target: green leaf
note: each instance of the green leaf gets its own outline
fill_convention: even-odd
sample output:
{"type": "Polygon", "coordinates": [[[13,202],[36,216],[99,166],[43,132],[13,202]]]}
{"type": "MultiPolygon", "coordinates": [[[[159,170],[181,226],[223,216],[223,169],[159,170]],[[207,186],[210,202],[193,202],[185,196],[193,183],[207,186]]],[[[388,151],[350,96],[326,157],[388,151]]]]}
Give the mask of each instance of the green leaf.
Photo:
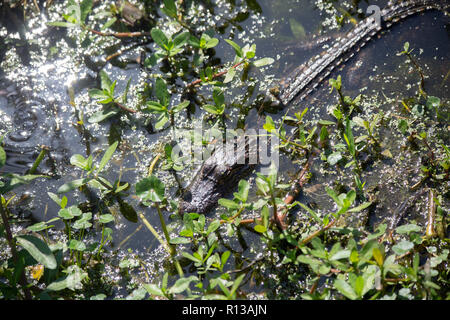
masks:
{"type": "Polygon", "coordinates": [[[234,68],[230,68],[227,72],[224,80],[223,83],[228,83],[232,81],[236,74],[236,69],[234,68]]]}
{"type": "Polygon", "coordinates": [[[267,195],[269,193],[270,189],[268,182],[266,181],[262,178],[258,176],[255,181],[258,188],[264,195],[267,195]]]}
{"type": "Polygon", "coordinates": [[[250,184],[245,180],[240,180],[239,183],[238,188],[238,192],[236,192],[234,193],[234,197],[241,201],[245,203],[247,200],[250,187],[250,184]]]}
{"type": "Polygon", "coordinates": [[[170,95],[167,89],[167,86],[165,82],[162,78],[157,78],[155,84],[155,94],[162,106],[166,106],[166,108],[169,104],[170,95]]]}
{"type": "Polygon", "coordinates": [[[218,203],[223,206],[227,208],[227,209],[234,210],[239,209],[241,205],[231,200],[224,198],[222,198],[218,200],[218,203]]]}
{"type": "Polygon", "coordinates": [[[358,297],[362,297],[363,291],[365,285],[365,281],[363,277],[362,276],[358,276],[355,281],[354,288],[355,291],[358,296],[358,297]]]}
{"type": "Polygon", "coordinates": [[[73,250],[80,251],[82,252],[86,250],[86,245],[81,241],[75,240],[77,239],[72,239],[69,243],[68,248],[73,250]]]}
{"type": "Polygon", "coordinates": [[[68,275],[57,281],[53,282],[47,286],[47,289],[53,291],[58,291],[66,289],[74,290],[78,289],[82,289],[82,281],[88,277],[88,273],[76,265],[70,265],[67,270],[68,275]]]}
{"type": "Polygon", "coordinates": [[[181,254],[186,258],[194,262],[198,263],[202,263],[202,260],[184,251],[182,251],[181,254]]]}
{"type": "Polygon", "coordinates": [[[99,222],[103,224],[106,224],[110,222],[114,221],[114,219],[113,215],[109,214],[103,214],[99,216],[99,222]]]}
{"type": "Polygon", "coordinates": [[[184,32],[178,35],[173,39],[175,49],[176,48],[178,48],[184,45],[188,40],[190,36],[190,33],[188,32],[184,32]]]}
{"type": "Polygon", "coordinates": [[[48,176],[38,175],[34,175],[30,174],[26,175],[20,175],[7,173],[3,173],[1,177],[7,181],[0,181],[0,194],[4,194],[8,192],[21,185],[26,184],[37,178],[48,178],[48,176]]]}
{"type": "Polygon", "coordinates": [[[355,144],[353,134],[352,132],[349,118],[347,116],[346,123],[345,133],[344,135],[346,142],[347,142],[350,154],[354,157],[356,154],[355,144]]]}
{"type": "MultiPolygon", "coordinates": [[[[106,72],[107,71],[102,70],[99,72],[101,83],[101,88],[107,91],[108,93],[111,87],[113,82],[111,80],[106,72]]],[[[94,90],[99,90],[97,89],[93,89],[90,91],[94,92],[94,90]]]]}
{"type": "Polygon", "coordinates": [[[340,279],[336,279],[334,282],[334,287],[342,294],[349,299],[354,300],[358,298],[358,296],[352,287],[345,281],[340,279]]]}
{"type": "Polygon", "coordinates": [[[305,29],[302,24],[295,19],[294,18],[290,18],[289,21],[290,28],[292,33],[297,40],[303,40],[306,38],[306,34],[305,29]]]}
{"type": "Polygon", "coordinates": [[[75,189],[84,185],[93,179],[91,178],[85,178],[81,179],[77,179],[67,183],[63,184],[57,191],[57,193],[65,193],[75,189]]]}
{"type": "Polygon", "coordinates": [[[236,55],[241,58],[243,58],[243,52],[240,46],[231,40],[229,39],[225,39],[225,40],[228,44],[232,46],[235,51],[236,55]]]}
{"type": "MultiPolygon", "coordinates": [[[[219,42],[220,41],[216,38],[211,38],[207,40],[205,44],[202,48],[207,49],[215,47],[219,42]]],[[[207,34],[203,34],[202,37],[202,39],[204,35],[205,35],[207,34]]]]}
{"type": "Polygon", "coordinates": [[[267,231],[267,228],[263,225],[255,225],[254,229],[256,232],[263,233],[267,231]]]}
{"type": "Polygon", "coordinates": [[[106,109],[96,112],[91,116],[89,117],[88,122],[91,123],[98,123],[111,117],[119,113],[120,112],[118,109],[114,109],[110,108],[112,109],[106,109]]]}
{"type": "Polygon", "coordinates": [[[75,221],[74,225],[73,223],[73,228],[78,229],[86,229],[91,227],[93,225],[89,222],[92,218],[92,213],[90,212],[85,212],[87,213],[83,213],[81,218],[75,221]]]}
{"type": "Polygon", "coordinates": [[[161,289],[156,285],[154,284],[142,284],[143,288],[150,294],[153,295],[160,296],[164,297],[165,296],[161,289]]]}
{"type": "Polygon", "coordinates": [[[170,293],[175,294],[180,293],[188,289],[191,282],[196,281],[198,281],[198,278],[195,276],[189,276],[191,277],[184,278],[184,277],[177,280],[175,283],[169,290],[170,293]]]}
{"type": "Polygon", "coordinates": [[[206,104],[202,106],[203,109],[209,113],[217,115],[219,115],[223,113],[224,109],[219,107],[215,105],[207,104],[206,104]]]}
{"type": "Polygon", "coordinates": [[[356,207],[352,208],[347,211],[351,212],[359,212],[370,206],[373,203],[371,202],[366,202],[356,207]]]}
{"type": "Polygon", "coordinates": [[[409,125],[407,121],[403,119],[401,119],[398,124],[398,128],[399,130],[402,134],[406,134],[407,131],[409,127],[409,125]]]}
{"type": "Polygon", "coordinates": [[[173,112],[177,113],[186,108],[190,103],[190,101],[183,101],[172,109],[173,112]]]}
{"type": "Polygon", "coordinates": [[[222,108],[225,102],[224,94],[222,90],[220,88],[216,87],[214,87],[213,92],[213,99],[215,103],[218,108],[222,108]]]}
{"type": "Polygon", "coordinates": [[[163,12],[170,17],[175,18],[177,17],[177,9],[174,0],[164,0],[163,3],[164,3],[163,12]]]}
{"type": "Polygon", "coordinates": [[[47,22],[46,24],[50,26],[61,27],[73,27],[77,26],[77,24],[68,22],[58,21],[56,22],[47,22]]]}
{"type": "Polygon", "coordinates": [[[405,52],[408,52],[410,44],[408,43],[410,42],[406,42],[404,43],[404,47],[403,47],[405,52]]]}
{"type": "Polygon", "coordinates": [[[398,234],[408,234],[412,232],[421,232],[421,228],[418,225],[414,224],[406,224],[408,225],[403,225],[398,227],[395,229],[398,234]]]}
{"type": "Polygon", "coordinates": [[[275,124],[271,116],[266,116],[266,121],[263,127],[266,131],[271,132],[276,130],[275,124]]]}
{"type": "Polygon", "coordinates": [[[38,238],[30,235],[22,235],[16,237],[16,241],[39,263],[44,265],[47,269],[54,269],[58,266],[55,258],[53,254],[50,249],[45,242],[38,238]]]}
{"type": "Polygon", "coordinates": [[[164,33],[159,29],[155,27],[156,28],[152,28],[151,33],[150,31],[153,40],[162,48],[166,50],[168,49],[168,39],[164,33]]]}
{"type": "Polygon", "coordinates": [[[136,192],[137,196],[146,201],[156,202],[160,202],[164,199],[165,187],[163,183],[156,177],[153,175],[140,181],[136,185],[136,192]]]}
{"type": "Polygon", "coordinates": [[[28,227],[26,229],[33,232],[37,232],[53,227],[47,225],[46,222],[42,221],[43,222],[39,222],[28,227]]]}
{"type": "Polygon", "coordinates": [[[426,106],[429,108],[438,108],[440,106],[441,102],[440,98],[433,96],[428,96],[426,103],[426,106]]]}
{"type": "Polygon", "coordinates": [[[183,237],[175,237],[170,239],[170,244],[187,244],[191,242],[191,240],[187,238],[183,237]]]}
{"type": "Polygon", "coordinates": [[[101,172],[111,158],[116,149],[118,145],[119,141],[117,141],[110,145],[103,156],[101,160],[97,171],[100,172],[101,172]]]}
{"type": "Polygon", "coordinates": [[[149,101],[146,103],[147,107],[146,111],[150,112],[161,113],[166,111],[167,109],[166,107],[162,105],[158,102],[154,101],[149,101]]]}
{"type": "Polygon", "coordinates": [[[312,216],[314,220],[320,224],[322,224],[322,220],[319,218],[318,214],[311,209],[307,206],[300,202],[295,202],[297,203],[303,208],[312,216]]]}
{"type": "Polygon", "coordinates": [[[75,217],[75,216],[79,216],[83,213],[82,212],[76,205],[73,205],[67,208],[60,209],[58,213],[58,216],[64,219],[71,219],[75,217]]]}
{"type": "Polygon", "coordinates": [[[339,198],[334,190],[328,187],[326,187],[326,191],[329,196],[335,201],[339,208],[343,206],[343,203],[341,199],[339,198]]]}
{"type": "Polygon", "coordinates": [[[114,17],[110,19],[105,22],[101,28],[101,30],[104,30],[112,26],[117,20],[117,19],[118,18],[114,17]]]}
{"type": "Polygon", "coordinates": [[[88,159],[84,158],[82,155],[78,154],[75,154],[71,156],[70,161],[71,164],[80,168],[84,170],[89,170],[89,163],[88,159]]]}
{"type": "Polygon", "coordinates": [[[384,261],[384,254],[380,249],[378,246],[374,246],[372,250],[372,253],[375,260],[380,268],[383,265],[384,261]]]}
{"type": "Polygon", "coordinates": [[[219,220],[214,220],[214,221],[210,223],[207,229],[206,233],[209,235],[211,233],[215,232],[220,226],[221,225],[219,220]]]}
{"type": "Polygon", "coordinates": [[[2,147],[0,145],[0,168],[5,165],[6,161],[6,153],[2,147]]]}
{"type": "Polygon", "coordinates": [[[246,274],[244,273],[242,274],[234,280],[233,286],[232,287],[230,291],[230,296],[234,295],[235,292],[238,288],[240,284],[244,278],[246,274]]]}
{"type": "Polygon", "coordinates": [[[346,259],[350,257],[351,251],[346,249],[336,252],[334,255],[333,254],[329,260],[335,260],[346,259]]]}
{"type": "Polygon", "coordinates": [[[330,165],[334,165],[339,162],[342,158],[342,157],[341,153],[337,151],[332,153],[327,157],[327,161],[330,165]]]}

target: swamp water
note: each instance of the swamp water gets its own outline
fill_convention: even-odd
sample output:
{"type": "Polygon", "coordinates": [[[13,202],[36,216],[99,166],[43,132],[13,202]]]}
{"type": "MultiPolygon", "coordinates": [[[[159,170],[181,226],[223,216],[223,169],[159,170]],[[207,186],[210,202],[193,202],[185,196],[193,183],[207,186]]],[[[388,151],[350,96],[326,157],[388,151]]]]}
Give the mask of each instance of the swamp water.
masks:
{"type": "MultiPolygon", "coordinates": [[[[28,225],[56,217],[60,207],[48,197],[65,183],[81,177],[81,171],[70,164],[70,157],[75,154],[86,156],[92,153],[98,162],[111,141],[120,140],[120,145],[107,167],[106,176],[110,181],[128,182],[131,187],[121,199],[103,199],[93,190],[67,192],[68,205],[80,204],[84,211],[111,213],[116,220],[111,224],[113,240],[105,247],[112,253],[103,273],[118,281],[113,291],[116,296],[126,295],[125,278],[119,271],[119,261],[134,265],[132,281],[151,282],[161,278],[163,268],[167,268],[167,253],[137,214],[141,213],[162,234],[156,209],[142,206],[135,194],[134,184],[146,175],[152,161],[170,139],[170,129],[154,130],[155,118],[141,113],[121,115],[93,124],[87,120],[103,106],[88,96],[88,90],[99,87],[99,70],[105,70],[110,78],[117,81],[116,92],[123,92],[129,83],[127,107],[136,108],[141,102],[139,96],[146,84],[153,85],[155,77],[166,71],[165,66],[144,67],[143,62],[156,48],[155,44],[142,39],[116,39],[112,37],[88,37],[76,28],[54,28],[46,25],[46,21],[61,21],[60,13],[66,10],[65,1],[55,1],[48,10],[29,7],[22,26],[18,21],[18,10],[3,11],[0,33],[0,128],[7,160],[0,173],[26,174],[39,153],[41,144],[50,148],[49,152],[37,171],[50,177],[33,180],[13,191],[17,195],[10,205],[10,210],[18,222],[14,227],[16,231],[28,225]],[[81,110],[84,115],[85,132],[76,124],[81,110]],[[123,53],[108,60],[116,52],[123,53]],[[22,35],[17,31],[23,27],[22,35]]],[[[382,112],[383,120],[377,131],[385,158],[369,159],[363,165],[365,187],[372,190],[377,199],[377,207],[350,219],[349,225],[374,229],[381,222],[389,220],[395,209],[414,194],[409,188],[421,180],[419,173],[427,152],[405,150],[405,137],[397,128],[401,119],[407,118],[428,134],[432,146],[448,145],[449,68],[450,64],[449,18],[440,12],[433,10],[408,18],[377,36],[356,55],[329,76],[334,79],[341,74],[343,93],[353,98],[362,93],[359,117],[367,120],[382,112]],[[441,98],[440,117],[424,117],[421,105],[410,104],[411,113],[407,113],[401,102],[417,96],[419,75],[407,58],[396,54],[402,50],[406,41],[414,50],[412,54],[424,72],[426,94],[441,98]]],[[[257,119],[258,101],[291,70],[328,47],[338,35],[351,29],[354,22],[364,18],[368,4],[360,2],[296,1],[241,1],[187,2],[187,17],[199,31],[212,30],[220,41],[214,52],[217,66],[233,60],[234,50],[222,40],[231,38],[241,45],[255,43],[257,58],[272,57],[275,63],[258,70],[250,70],[249,81],[236,80],[224,90],[227,103],[226,127],[235,128],[250,125],[257,119]],[[316,46],[311,44],[328,35],[332,40],[316,46]],[[337,22],[336,15],[349,18],[340,26],[337,22]]],[[[353,182],[352,169],[324,164],[318,159],[311,169],[312,176],[298,200],[321,212],[333,209],[333,202],[325,191],[325,185],[345,189],[353,182]]],[[[338,101],[336,91],[331,93],[327,78],[305,101],[291,103],[287,109],[263,110],[277,122],[287,113],[290,117],[308,107],[304,123],[311,124],[320,120],[335,121],[330,111],[338,101]]],[[[259,257],[265,246],[251,230],[243,228],[239,237],[224,240],[225,247],[233,252],[234,264],[230,269],[237,269],[259,257]]],[[[175,175],[161,169],[161,160],[154,169],[154,173],[166,184],[166,196],[175,202],[179,196],[179,182],[186,187],[199,166],[189,165],[175,175]]],[[[266,288],[270,281],[263,281],[264,275],[277,280],[269,267],[249,280],[244,289],[274,298],[280,288],[266,288]]],[[[300,169],[304,159],[293,158],[286,152],[280,152],[279,180],[288,184],[300,169]]],[[[192,102],[187,111],[176,114],[176,123],[181,128],[192,129],[194,119],[206,119],[208,114],[192,102]]],[[[153,22],[166,33],[175,32],[180,28],[156,8],[142,24],[153,22]]],[[[426,218],[426,197],[422,196],[404,218],[424,225],[426,218]]],[[[448,209],[448,181],[436,187],[443,200],[442,206],[448,209]]],[[[295,224],[306,223],[304,211],[293,209],[290,215],[295,224]]],[[[174,236],[179,233],[180,222],[164,213],[174,236]]],[[[187,73],[173,88],[181,88],[197,78],[187,73]]],[[[101,230],[94,225],[88,236],[93,243],[101,238],[101,230]]],[[[204,102],[211,92],[202,88],[195,100],[204,102]]],[[[108,9],[110,0],[94,6],[94,13],[108,9]]],[[[251,186],[250,197],[256,197],[254,174],[250,178],[251,186]]],[[[345,145],[332,145],[332,151],[344,153],[345,145]]],[[[364,129],[354,126],[354,137],[364,135],[364,129]]],[[[172,98],[178,103],[185,98],[177,94],[172,98]]],[[[49,234],[59,238],[61,233],[50,229],[49,234]]],[[[65,228],[63,223],[56,222],[56,230],[65,228]]],[[[219,208],[209,215],[218,215],[224,210],[219,208]]],[[[368,1],[383,7],[384,1],[368,1]]],[[[192,59],[187,52],[182,58],[192,59]]]]}

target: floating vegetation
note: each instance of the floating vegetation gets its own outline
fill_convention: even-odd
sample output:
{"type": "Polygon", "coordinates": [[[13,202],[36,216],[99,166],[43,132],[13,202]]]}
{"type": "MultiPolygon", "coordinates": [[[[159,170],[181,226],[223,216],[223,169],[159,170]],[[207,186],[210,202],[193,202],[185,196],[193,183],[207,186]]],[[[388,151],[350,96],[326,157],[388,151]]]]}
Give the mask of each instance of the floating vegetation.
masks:
{"type": "Polygon", "coordinates": [[[420,13],[397,24],[396,17],[391,17],[392,26],[371,42],[343,54],[335,43],[366,18],[368,4],[357,1],[310,1],[302,11],[300,1],[174,1],[116,1],[68,0],[64,1],[5,2],[0,7],[0,295],[0,299],[392,299],[449,299],[449,268],[448,187],[450,166],[448,72],[448,6],[426,0],[440,9],[419,13],[426,8],[414,0],[405,3],[413,9],[399,14],[420,13]],[[315,55],[308,69],[319,63],[321,57],[335,56],[346,63],[328,62],[328,69],[308,80],[313,84],[302,101],[280,101],[280,83],[286,84],[287,75],[315,55]],[[243,159],[249,162],[254,150],[244,144],[242,157],[231,158],[226,148],[239,148],[241,142],[255,141],[279,144],[264,156],[279,154],[279,163],[238,163],[243,159]],[[248,133],[227,146],[223,141],[242,132],[248,133]],[[203,161],[213,151],[215,163],[203,161]]]}

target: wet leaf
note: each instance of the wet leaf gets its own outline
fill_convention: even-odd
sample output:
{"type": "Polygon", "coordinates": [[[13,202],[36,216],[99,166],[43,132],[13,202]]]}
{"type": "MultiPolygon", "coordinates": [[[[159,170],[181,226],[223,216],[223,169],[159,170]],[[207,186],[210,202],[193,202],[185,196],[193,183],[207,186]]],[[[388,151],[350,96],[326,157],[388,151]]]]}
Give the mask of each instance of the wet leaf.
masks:
{"type": "Polygon", "coordinates": [[[5,165],[6,161],[6,153],[2,147],[0,145],[0,168],[5,165]]]}
{"type": "Polygon", "coordinates": [[[94,113],[93,115],[89,117],[88,122],[91,123],[98,123],[107,119],[121,112],[117,109],[105,109],[94,113]]]}
{"type": "Polygon", "coordinates": [[[396,254],[401,255],[408,252],[409,251],[414,247],[414,243],[413,243],[409,241],[403,240],[392,247],[392,249],[396,254]]]}
{"type": "Polygon", "coordinates": [[[421,232],[421,227],[415,224],[406,224],[408,225],[403,225],[398,227],[395,229],[398,234],[408,234],[412,232],[421,232]]]}
{"type": "Polygon", "coordinates": [[[290,17],[289,22],[290,28],[292,33],[297,40],[303,40],[306,38],[306,34],[305,29],[302,24],[295,19],[291,18],[290,17]]]}
{"type": "Polygon", "coordinates": [[[60,210],[59,209],[58,216],[64,219],[71,219],[75,217],[75,216],[79,216],[83,213],[82,212],[77,206],[74,205],[60,210]]]}
{"type": "Polygon", "coordinates": [[[230,68],[227,72],[227,73],[223,82],[224,83],[228,83],[232,81],[236,74],[236,69],[234,68],[230,68]]]}
{"type": "Polygon", "coordinates": [[[339,162],[342,158],[342,154],[339,152],[333,152],[327,157],[327,161],[330,165],[334,165],[339,162]]]}
{"type": "Polygon", "coordinates": [[[223,113],[224,109],[219,107],[215,105],[207,104],[206,104],[202,106],[203,109],[209,113],[217,115],[219,115],[223,113]]]}
{"type": "Polygon", "coordinates": [[[224,198],[222,198],[218,200],[218,203],[222,206],[226,207],[226,208],[231,210],[235,210],[240,208],[240,204],[237,203],[231,200],[224,198]]]}
{"type": "Polygon", "coordinates": [[[267,228],[263,225],[255,225],[254,229],[256,232],[263,233],[267,231],[267,228]]]}
{"type": "Polygon", "coordinates": [[[342,294],[349,299],[354,300],[358,298],[358,296],[352,287],[345,281],[340,279],[336,279],[334,282],[334,287],[342,294]]]}
{"type": "Polygon", "coordinates": [[[138,220],[137,213],[133,207],[131,205],[124,201],[120,200],[119,203],[119,208],[122,215],[129,221],[136,223],[138,220]]]}
{"type": "Polygon", "coordinates": [[[0,194],[4,194],[8,192],[21,185],[26,184],[37,178],[49,178],[48,176],[38,175],[34,175],[30,174],[26,175],[20,175],[14,174],[6,173],[1,175],[0,180],[0,194]]]}
{"type": "Polygon", "coordinates": [[[21,245],[38,263],[40,263],[49,269],[54,269],[58,266],[55,258],[53,254],[50,249],[45,242],[35,236],[27,235],[16,236],[17,243],[21,245]]]}
{"type": "Polygon", "coordinates": [[[47,289],[53,291],[58,291],[66,289],[74,290],[82,288],[82,281],[89,276],[88,274],[76,265],[70,265],[67,270],[68,275],[59,280],[56,281],[47,286],[47,289]]]}
{"type": "Polygon", "coordinates": [[[78,229],[86,229],[91,227],[92,225],[93,224],[89,222],[92,218],[92,213],[90,212],[85,212],[87,213],[83,213],[81,218],[80,218],[73,223],[73,228],[78,229]]]}
{"type": "Polygon", "coordinates": [[[153,39],[160,47],[166,49],[167,51],[168,41],[168,40],[164,33],[159,29],[157,28],[153,28],[151,31],[151,35],[153,39]]]}
{"type": "Polygon", "coordinates": [[[173,40],[175,48],[178,48],[185,44],[188,40],[190,36],[190,33],[188,32],[184,32],[176,36],[173,40]]]}
{"type": "Polygon", "coordinates": [[[91,11],[92,10],[93,0],[83,0],[80,4],[80,12],[81,16],[80,18],[82,23],[84,23],[88,15],[91,11]]]}
{"type": "Polygon", "coordinates": [[[91,178],[86,178],[82,179],[77,179],[67,183],[63,184],[57,191],[57,193],[65,193],[75,189],[84,185],[93,179],[91,178]]]}
{"type": "Polygon", "coordinates": [[[39,264],[37,265],[32,267],[31,269],[31,273],[32,277],[38,281],[39,281],[43,274],[44,274],[45,268],[43,265],[39,264]]]}
{"type": "Polygon", "coordinates": [[[247,200],[250,187],[249,183],[245,180],[240,180],[238,187],[238,192],[236,192],[234,193],[234,197],[243,202],[246,202],[247,200]]]}
{"type": "Polygon", "coordinates": [[[170,17],[175,18],[177,17],[177,9],[174,0],[164,0],[163,3],[164,3],[164,7],[162,9],[163,12],[170,17]]]}
{"type": "Polygon", "coordinates": [[[266,131],[271,132],[276,130],[275,124],[271,116],[266,116],[266,121],[263,127],[266,131]]]}
{"type": "Polygon", "coordinates": [[[186,108],[190,103],[189,101],[183,101],[183,102],[174,107],[173,107],[172,111],[176,113],[177,113],[186,108]]]}
{"type": "Polygon", "coordinates": [[[113,215],[109,214],[103,214],[99,216],[99,222],[103,224],[106,224],[110,222],[114,221],[114,219],[113,215]]]}
{"type": "Polygon", "coordinates": [[[426,103],[426,106],[429,108],[438,108],[440,106],[441,102],[440,98],[433,96],[428,96],[426,103]]]}
{"type": "Polygon", "coordinates": [[[170,241],[171,244],[187,244],[191,242],[191,240],[187,238],[183,237],[173,237],[175,238],[171,238],[170,241]]]}
{"type": "Polygon", "coordinates": [[[166,108],[169,104],[170,95],[167,89],[167,86],[164,80],[160,78],[157,78],[155,84],[155,94],[162,106],[166,106],[166,108]]]}
{"type": "Polygon", "coordinates": [[[157,202],[161,202],[164,198],[165,188],[164,184],[155,176],[153,175],[140,181],[136,185],[136,193],[142,200],[146,201],[157,202]]]}
{"type": "Polygon", "coordinates": [[[143,287],[149,294],[159,296],[165,296],[163,292],[157,285],[153,284],[142,284],[143,287]]]}

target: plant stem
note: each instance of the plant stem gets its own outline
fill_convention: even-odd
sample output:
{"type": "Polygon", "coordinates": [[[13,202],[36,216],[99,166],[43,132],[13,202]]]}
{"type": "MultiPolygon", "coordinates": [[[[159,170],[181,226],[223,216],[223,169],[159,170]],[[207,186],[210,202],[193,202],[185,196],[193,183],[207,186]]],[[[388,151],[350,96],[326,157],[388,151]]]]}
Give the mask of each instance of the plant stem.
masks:
{"type": "Polygon", "coordinates": [[[179,274],[181,278],[184,274],[182,269],[181,266],[178,261],[175,257],[176,253],[176,250],[174,245],[170,244],[170,236],[167,230],[167,227],[165,221],[158,203],[155,203],[158,213],[161,224],[166,241],[169,248],[169,252],[174,261],[178,274],[179,274]]]}

